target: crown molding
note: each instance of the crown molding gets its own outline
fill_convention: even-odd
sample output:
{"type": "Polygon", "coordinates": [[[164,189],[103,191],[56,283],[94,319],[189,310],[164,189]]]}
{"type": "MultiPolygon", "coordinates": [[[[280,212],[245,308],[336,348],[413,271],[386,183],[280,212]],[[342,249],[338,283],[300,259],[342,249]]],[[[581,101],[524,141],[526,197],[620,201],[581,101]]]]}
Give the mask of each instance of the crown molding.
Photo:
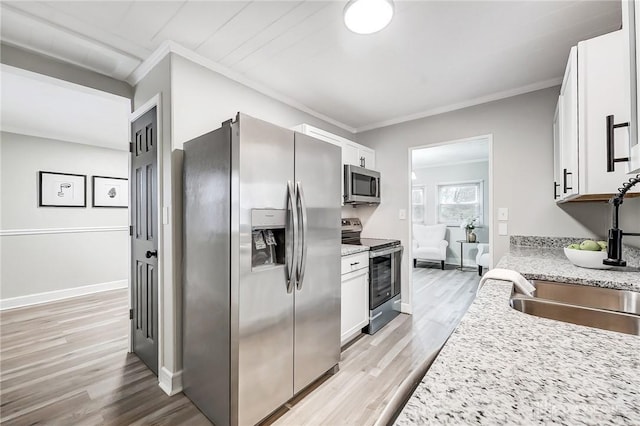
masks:
{"type": "Polygon", "coordinates": [[[162,43],[148,58],[127,77],[126,81],[133,86],[137,84],[166,56],[171,53],[178,55],[190,61],[228,78],[271,98],[279,101],[289,106],[297,109],[326,122],[334,125],[353,134],[357,129],[316,111],[297,101],[252,80],[242,75],[175,42],[168,40],[162,43]]]}
{"type": "Polygon", "coordinates": [[[470,107],[527,93],[560,85],[562,82],[562,77],[551,79],[503,91],[457,103],[435,108],[421,112],[403,116],[379,122],[356,128],[355,133],[360,133],[406,122],[424,118],[470,107]]]}

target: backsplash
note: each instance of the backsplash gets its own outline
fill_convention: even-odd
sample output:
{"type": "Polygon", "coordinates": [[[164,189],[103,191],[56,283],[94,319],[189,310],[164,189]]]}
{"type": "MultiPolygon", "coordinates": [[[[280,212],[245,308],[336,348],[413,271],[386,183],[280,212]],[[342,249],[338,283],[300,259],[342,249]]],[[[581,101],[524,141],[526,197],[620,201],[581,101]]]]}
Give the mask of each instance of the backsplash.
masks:
{"type": "MultiPolygon", "coordinates": [[[[527,247],[537,247],[561,249],[573,243],[578,243],[591,238],[571,237],[555,237],[533,236],[518,236],[514,235],[510,237],[510,246],[527,247]]],[[[627,261],[627,266],[640,267],[640,249],[626,245],[623,245],[623,259],[627,261]]]]}

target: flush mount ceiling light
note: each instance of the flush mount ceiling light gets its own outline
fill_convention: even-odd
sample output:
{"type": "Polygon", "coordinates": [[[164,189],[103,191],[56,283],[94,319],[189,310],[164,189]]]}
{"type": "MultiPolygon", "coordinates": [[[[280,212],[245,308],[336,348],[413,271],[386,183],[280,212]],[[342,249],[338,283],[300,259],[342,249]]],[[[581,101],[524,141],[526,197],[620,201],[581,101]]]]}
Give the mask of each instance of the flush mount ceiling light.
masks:
{"type": "Polygon", "coordinates": [[[393,17],[394,12],[394,8],[392,0],[350,0],[345,7],[344,12],[344,21],[347,28],[358,34],[371,34],[381,30],[387,26],[393,17]]]}

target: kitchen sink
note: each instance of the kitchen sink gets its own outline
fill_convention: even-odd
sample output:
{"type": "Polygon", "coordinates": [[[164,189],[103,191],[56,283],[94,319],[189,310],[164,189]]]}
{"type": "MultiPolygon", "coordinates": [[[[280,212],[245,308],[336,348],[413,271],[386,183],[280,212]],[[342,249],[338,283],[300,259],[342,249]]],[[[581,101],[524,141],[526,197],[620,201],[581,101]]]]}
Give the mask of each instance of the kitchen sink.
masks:
{"type": "Polygon", "coordinates": [[[640,293],[574,284],[536,280],[532,282],[536,289],[532,297],[521,293],[514,287],[510,301],[512,308],[524,313],[542,317],[592,327],[635,335],[640,335],[640,293]]]}

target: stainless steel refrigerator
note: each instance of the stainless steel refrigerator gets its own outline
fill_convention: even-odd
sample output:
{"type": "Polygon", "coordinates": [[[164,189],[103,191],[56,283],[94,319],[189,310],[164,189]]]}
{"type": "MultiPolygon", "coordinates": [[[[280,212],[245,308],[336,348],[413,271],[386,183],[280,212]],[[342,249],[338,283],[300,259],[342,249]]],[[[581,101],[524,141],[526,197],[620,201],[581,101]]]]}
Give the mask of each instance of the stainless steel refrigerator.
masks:
{"type": "Polygon", "coordinates": [[[184,392],[210,420],[219,426],[255,424],[269,415],[326,372],[336,372],[340,356],[340,201],[341,151],[338,147],[302,134],[239,113],[234,121],[228,120],[218,129],[184,144],[184,184],[183,380],[184,392]]]}

